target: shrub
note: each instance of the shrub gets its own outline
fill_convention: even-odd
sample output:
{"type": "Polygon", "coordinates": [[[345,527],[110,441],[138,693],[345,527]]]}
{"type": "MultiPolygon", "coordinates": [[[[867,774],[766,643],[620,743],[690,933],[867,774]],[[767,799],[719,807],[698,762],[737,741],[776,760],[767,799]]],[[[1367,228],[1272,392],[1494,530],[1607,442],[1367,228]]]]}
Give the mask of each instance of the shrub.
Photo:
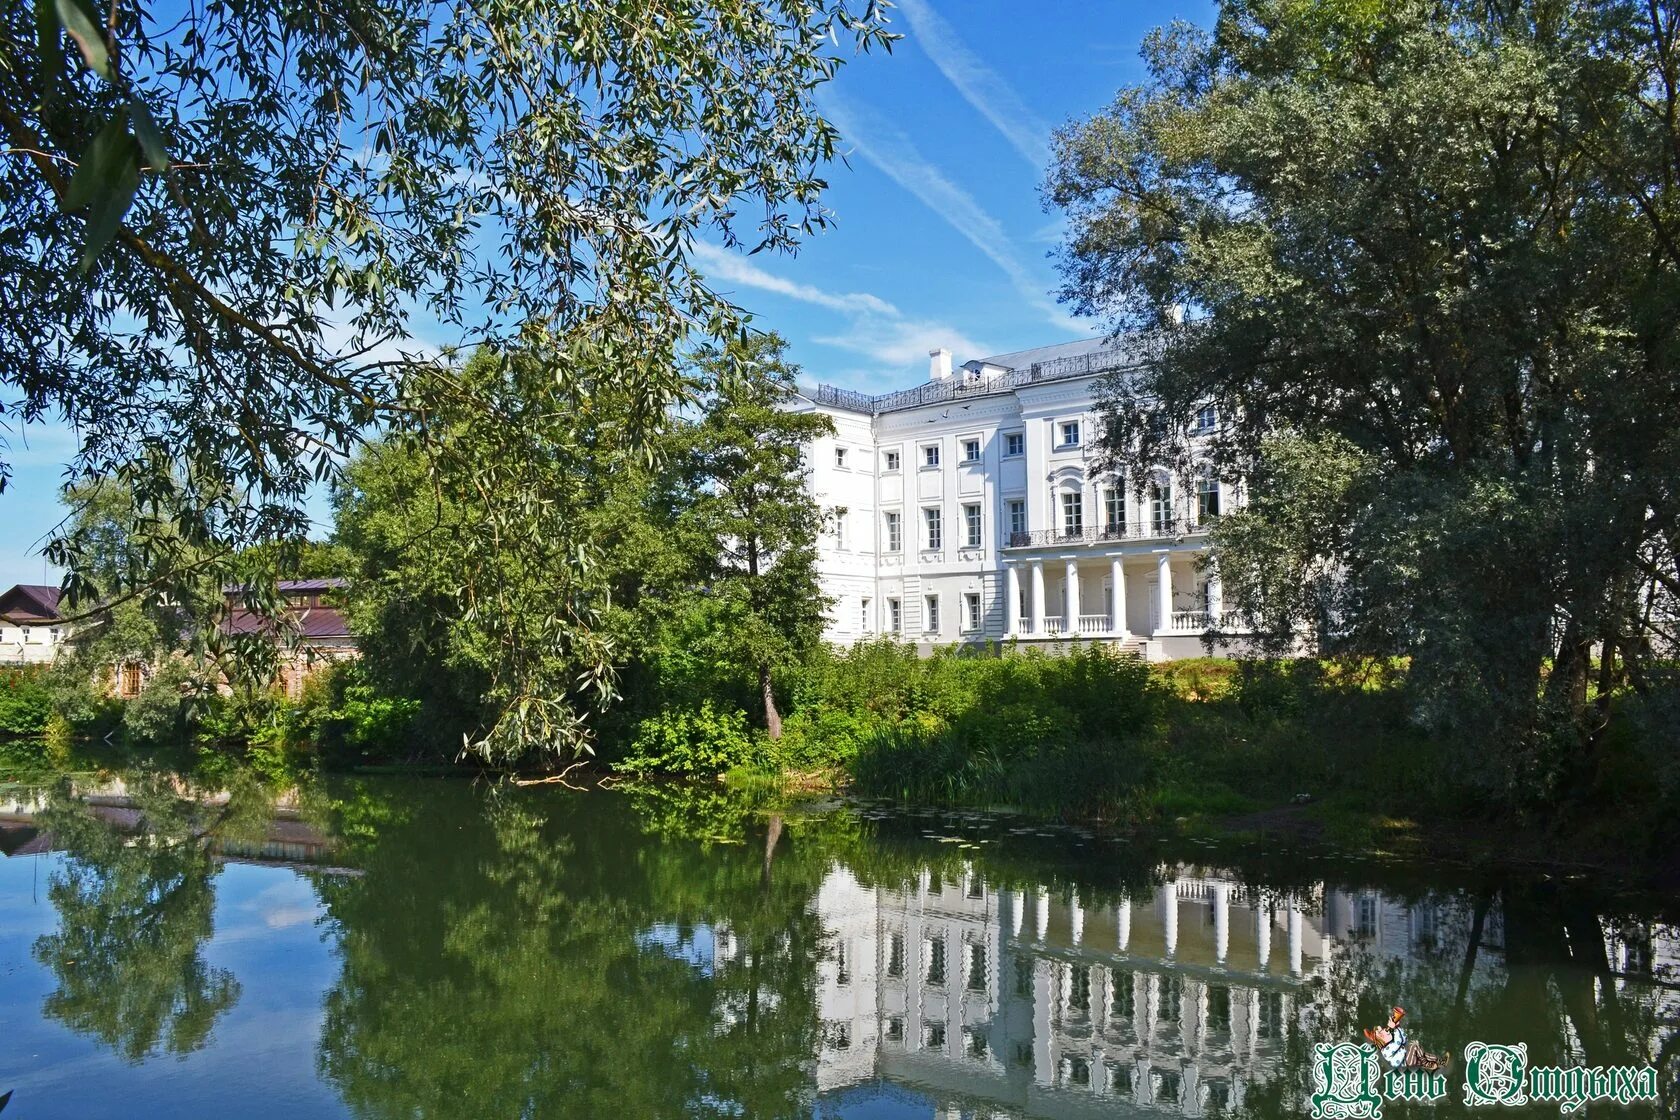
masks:
{"type": "Polygon", "coordinates": [[[43,666],[0,669],[0,737],[11,736],[20,737],[41,735],[45,729],[52,710],[51,696],[47,682],[47,669],[43,666]]]}
{"type": "Polygon", "coordinates": [[[416,699],[385,694],[373,686],[359,661],[335,662],[307,676],[300,697],[285,708],[281,723],[283,741],[293,747],[311,749],[328,765],[346,766],[375,760],[413,756],[416,737],[415,726],[423,705],[416,699]]]}
{"type": "Polygon", "coordinates": [[[717,774],[748,763],[754,754],[752,735],[748,730],[746,714],[742,710],[719,708],[707,699],[697,707],[661,712],[640,721],[628,752],[615,766],[630,773],[717,774]]]}
{"type": "Polygon", "coordinates": [[[148,747],[176,746],[187,737],[190,724],[192,694],[195,684],[192,668],[182,658],[166,658],[138,695],[124,705],[121,723],[125,738],[133,745],[148,747]]]}

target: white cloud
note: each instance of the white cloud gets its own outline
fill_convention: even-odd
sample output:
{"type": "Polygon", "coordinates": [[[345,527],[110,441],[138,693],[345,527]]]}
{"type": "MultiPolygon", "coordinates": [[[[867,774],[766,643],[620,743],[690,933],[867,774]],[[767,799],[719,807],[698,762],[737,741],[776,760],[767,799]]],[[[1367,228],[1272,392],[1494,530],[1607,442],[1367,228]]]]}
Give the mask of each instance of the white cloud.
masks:
{"type": "Polygon", "coordinates": [[[713,282],[733,283],[844,314],[848,318],[843,328],[812,338],[814,342],[864,355],[892,370],[889,375],[896,384],[906,367],[924,367],[930,351],[944,346],[959,355],[976,356],[993,352],[989,347],[945,323],[906,317],[893,303],[872,294],[859,292],[837,293],[775,275],[753,263],[740,254],[709,243],[697,242],[692,253],[702,272],[713,282]]]}
{"type": "Polygon", "coordinates": [[[1058,330],[1087,334],[1089,327],[1076,321],[1048,297],[1045,286],[1020,259],[1010,234],[967,191],[944,175],[930,160],[924,157],[898,127],[874,117],[868,120],[831,92],[823,94],[822,110],[860,154],[955,229],[1004,272],[1018,292],[1058,330]]]}
{"type": "Polygon", "coordinates": [[[1035,169],[1042,170],[1048,165],[1050,124],[1031,110],[1005,81],[968,48],[942,16],[923,0],[896,0],[907,18],[915,39],[942,74],[971,106],[983,115],[1035,169]]]}
{"type": "Polygon", "coordinates": [[[771,274],[736,252],[704,242],[697,242],[692,250],[695,261],[711,281],[736,284],[784,296],[802,302],[837,311],[897,316],[901,313],[892,304],[869,293],[833,293],[771,274]]]}
{"type": "Polygon", "coordinates": [[[885,365],[900,368],[921,364],[924,368],[930,352],[941,347],[949,348],[962,360],[967,357],[977,357],[994,352],[991,348],[963,334],[947,324],[924,320],[897,319],[885,320],[875,317],[864,317],[857,320],[844,332],[814,337],[815,342],[865,355],[885,365]]]}

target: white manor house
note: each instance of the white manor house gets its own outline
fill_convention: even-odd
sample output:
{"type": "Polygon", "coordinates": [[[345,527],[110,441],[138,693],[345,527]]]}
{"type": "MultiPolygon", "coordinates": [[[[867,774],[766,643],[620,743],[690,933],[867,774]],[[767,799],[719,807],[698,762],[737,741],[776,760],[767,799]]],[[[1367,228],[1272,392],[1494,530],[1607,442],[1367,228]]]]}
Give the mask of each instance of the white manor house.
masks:
{"type": "MultiPolygon", "coordinates": [[[[877,397],[824,385],[805,390],[794,407],[831,416],[836,434],[816,440],[809,453],[809,484],[822,506],[840,511],[820,542],[818,564],[825,592],[834,600],[825,636],[840,644],[890,633],[923,646],[1009,640],[1060,646],[1072,638],[1109,643],[1156,661],[1204,654],[1202,636],[1216,619],[1222,632],[1233,630],[1217,575],[1202,569],[1209,520],[1242,501],[1240,487],[1199,467],[1186,477],[1158,469],[1142,480],[1124,478],[1104,467],[1099,447],[1096,384],[1109,371],[1136,367],[1139,359],[1102,340],[1085,340],[969,361],[954,370],[950,350],[932,351],[928,383],[877,397]]],[[[1212,407],[1184,419],[1192,444],[1220,422],[1212,407]]]]}

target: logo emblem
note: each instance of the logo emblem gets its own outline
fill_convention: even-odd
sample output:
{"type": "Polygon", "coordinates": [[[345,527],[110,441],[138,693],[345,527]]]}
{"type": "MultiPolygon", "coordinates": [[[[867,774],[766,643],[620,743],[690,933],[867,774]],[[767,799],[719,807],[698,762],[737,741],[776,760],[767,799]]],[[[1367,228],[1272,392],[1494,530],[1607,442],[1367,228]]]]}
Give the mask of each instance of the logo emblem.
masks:
{"type": "Polygon", "coordinates": [[[1473,1107],[1496,1104],[1519,1107],[1527,1103],[1527,1044],[1503,1045],[1472,1042],[1465,1049],[1464,1105],[1473,1107]]]}
{"type": "Polygon", "coordinates": [[[1313,1091],[1310,1096],[1312,1120],[1382,1120],[1382,1100],[1378,1090],[1380,1067],[1375,1049],[1368,1044],[1357,1045],[1346,1042],[1314,1044],[1312,1069],[1313,1091]]]}

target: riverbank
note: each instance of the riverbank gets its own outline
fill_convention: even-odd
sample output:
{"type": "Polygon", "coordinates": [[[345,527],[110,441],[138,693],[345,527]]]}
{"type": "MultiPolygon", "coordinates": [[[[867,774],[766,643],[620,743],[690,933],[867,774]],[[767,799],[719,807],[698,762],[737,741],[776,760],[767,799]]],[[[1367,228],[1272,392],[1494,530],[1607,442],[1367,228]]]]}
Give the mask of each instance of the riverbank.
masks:
{"type": "MultiPolygon", "coordinates": [[[[570,773],[573,785],[587,772],[616,779],[679,777],[785,794],[840,791],[912,805],[1014,809],[1035,817],[1127,834],[1251,837],[1269,842],[1446,858],[1456,853],[1560,867],[1663,869],[1680,865],[1680,761],[1645,699],[1614,696],[1593,758],[1577,760],[1566,796],[1547,796],[1539,781],[1512,784],[1513,759],[1493,746],[1423,733],[1409,712],[1403,665],[1391,662],[1246,662],[1204,659],[1149,665],[1092,646],[1055,659],[1034,654],[917,656],[898,643],[878,642],[819,654],[787,677],[780,739],[752,726],[751,697],[649,680],[601,721],[595,754],[570,773]]],[[[210,776],[236,762],[279,777],[291,770],[396,770],[459,773],[463,767],[425,747],[418,702],[379,694],[351,665],[315,677],[298,700],[217,697],[201,711],[158,718],[160,705],[105,705],[94,723],[75,728],[23,694],[46,687],[41,675],[14,680],[10,707],[45,729],[46,750],[110,764],[135,751],[210,776]]],[[[552,771],[493,775],[525,780],[554,776],[552,771]]]]}

